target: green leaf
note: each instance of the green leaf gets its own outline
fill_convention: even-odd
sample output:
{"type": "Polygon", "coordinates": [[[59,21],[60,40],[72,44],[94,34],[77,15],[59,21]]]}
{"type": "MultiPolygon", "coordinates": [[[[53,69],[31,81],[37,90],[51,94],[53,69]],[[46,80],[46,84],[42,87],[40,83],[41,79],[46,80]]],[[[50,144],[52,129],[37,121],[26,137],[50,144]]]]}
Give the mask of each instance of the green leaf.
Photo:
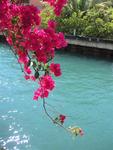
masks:
{"type": "Polygon", "coordinates": [[[42,65],[40,63],[38,66],[39,71],[42,67],[42,65]]]}
{"type": "Polygon", "coordinates": [[[16,17],[13,17],[11,21],[12,21],[12,24],[17,24],[18,20],[19,20],[18,16],[14,16],[16,17]]]}
{"type": "Polygon", "coordinates": [[[36,79],[39,77],[39,72],[37,70],[34,75],[36,79]]]}
{"type": "Polygon", "coordinates": [[[36,68],[36,66],[37,66],[35,61],[33,61],[33,67],[36,68]]]}
{"type": "Polygon", "coordinates": [[[27,64],[28,68],[29,67],[31,63],[30,59],[27,64]]]}

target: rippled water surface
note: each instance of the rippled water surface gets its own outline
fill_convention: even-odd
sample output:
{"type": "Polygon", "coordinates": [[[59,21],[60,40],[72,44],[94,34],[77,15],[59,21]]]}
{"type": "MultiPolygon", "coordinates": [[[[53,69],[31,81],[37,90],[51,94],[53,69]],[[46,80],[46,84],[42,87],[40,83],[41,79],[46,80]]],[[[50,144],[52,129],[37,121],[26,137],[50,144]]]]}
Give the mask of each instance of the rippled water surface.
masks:
{"type": "MultiPolygon", "coordinates": [[[[66,126],[73,125],[80,125],[84,130],[86,134],[82,137],[78,137],[74,138],[64,130],[60,128],[55,126],[49,121],[44,113],[42,108],[42,104],[41,100],[37,102],[32,100],[33,92],[36,86],[36,84],[32,82],[25,81],[17,61],[7,46],[1,43],[0,48],[0,147],[4,147],[8,150],[76,150],[113,150],[113,84],[113,63],[102,60],[97,60],[89,58],[76,56],[74,55],[62,53],[57,54],[56,58],[56,62],[60,62],[62,66],[63,74],[61,78],[56,79],[56,89],[51,94],[47,101],[51,105],[58,111],[68,115],[66,126]]],[[[48,109],[50,113],[53,111],[48,105],[48,109]]]]}

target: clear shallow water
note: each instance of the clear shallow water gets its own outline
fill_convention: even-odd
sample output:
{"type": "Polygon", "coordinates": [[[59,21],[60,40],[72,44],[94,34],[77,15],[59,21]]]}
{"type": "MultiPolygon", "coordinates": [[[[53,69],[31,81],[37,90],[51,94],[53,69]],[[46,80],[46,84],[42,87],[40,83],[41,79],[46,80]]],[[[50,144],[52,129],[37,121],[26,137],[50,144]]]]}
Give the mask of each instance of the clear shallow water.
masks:
{"type": "Polygon", "coordinates": [[[72,125],[80,125],[84,130],[86,134],[82,137],[77,137],[73,139],[73,137],[62,129],[53,125],[48,119],[45,115],[42,109],[42,105],[41,100],[37,102],[32,100],[33,91],[36,85],[32,82],[26,82],[23,77],[18,64],[12,53],[6,45],[1,44],[0,47],[0,145],[7,148],[7,150],[76,150],[104,150],[113,149],[113,121],[112,117],[113,111],[113,63],[84,57],[80,57],[68,54],[63,53],[57,54],[56,61],[61,63],[62,67],[63,73],[62,77],[56,79],[56,88],[50,96],[47,101],[47,102],[55,107],[59,111],[70,116],[66,124],[67,126],[72,125]]]}

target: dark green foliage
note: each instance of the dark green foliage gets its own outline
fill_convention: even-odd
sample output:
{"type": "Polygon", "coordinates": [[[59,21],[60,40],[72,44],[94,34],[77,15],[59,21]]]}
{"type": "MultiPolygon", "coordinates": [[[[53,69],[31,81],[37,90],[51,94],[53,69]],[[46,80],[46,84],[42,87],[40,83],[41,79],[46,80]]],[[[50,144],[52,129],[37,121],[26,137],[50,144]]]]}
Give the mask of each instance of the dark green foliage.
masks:
{"type": "Polygon", "coordinates": [[[57,20],[59,24],[59,28],[56,29],[59,31],[61,31],[65,33],[65,34],[69,34],[74,35],[72,34],[78,35],[94,37],[104,38],[113,39],[113,9],[111,5],[109,7],[107,2],[107,5],[104,1],[104,3],[102,3],[94,5],[94,7],[89,9],[85,11],[80,11],[80,10],[75,12],[75,11],[72,12],[68,10],[70,12],[66,12],[64,8],[64,10],[62,14],[62,17],[58,19],[57,20]]]}
{"type": "Polygon", "coordinates": [[[34,75],[36,79],[39,77],[39,71],[37,70],[34,75]]]}

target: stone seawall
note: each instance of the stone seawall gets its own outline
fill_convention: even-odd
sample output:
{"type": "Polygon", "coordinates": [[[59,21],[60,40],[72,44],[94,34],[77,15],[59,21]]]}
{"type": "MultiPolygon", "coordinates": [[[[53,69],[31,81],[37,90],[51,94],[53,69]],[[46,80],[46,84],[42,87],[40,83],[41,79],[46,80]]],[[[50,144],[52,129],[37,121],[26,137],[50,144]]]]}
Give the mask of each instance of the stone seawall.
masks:
{"type": "Polygon", "coordinates": [[[68,46],[63,50],[79,54],[91,56],[96,57],[100,57],[104,58],[113,59],[113,41],[111,40],[100,39],[90,38],[79,37],[71,36],[66,36],[67,42],[68,40],[68,46]]]}

